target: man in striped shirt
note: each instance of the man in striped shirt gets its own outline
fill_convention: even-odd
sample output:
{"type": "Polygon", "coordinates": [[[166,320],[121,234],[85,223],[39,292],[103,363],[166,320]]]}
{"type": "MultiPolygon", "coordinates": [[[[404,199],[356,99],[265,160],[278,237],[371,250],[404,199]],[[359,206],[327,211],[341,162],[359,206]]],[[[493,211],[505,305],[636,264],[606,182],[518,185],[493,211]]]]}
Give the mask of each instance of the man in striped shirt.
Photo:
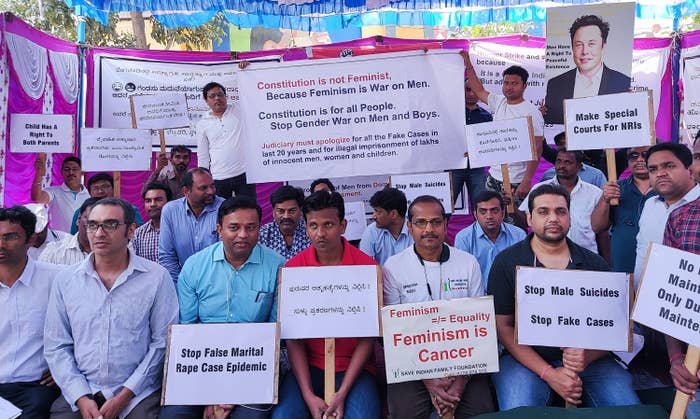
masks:
{"type": "Polygon", "coordinates": [[[158,261],[158,247],[161,213],[163,206],[172,199],[172,192],[168,185],[161,182],[149,182],[144,188],[142,195],[144,201],[144,205],[150,220],[135,230],[132,242],[135,253],[140,256],[157,263],[158,261]]]}

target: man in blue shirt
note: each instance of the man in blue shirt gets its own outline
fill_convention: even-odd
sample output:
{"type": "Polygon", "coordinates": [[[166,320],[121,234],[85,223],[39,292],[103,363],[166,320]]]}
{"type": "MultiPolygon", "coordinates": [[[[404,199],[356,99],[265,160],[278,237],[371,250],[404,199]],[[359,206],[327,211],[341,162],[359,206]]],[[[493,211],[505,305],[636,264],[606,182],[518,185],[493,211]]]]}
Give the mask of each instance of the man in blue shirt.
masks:
{"type": "MultiPolygon", "coordinates": [[[[476,168],[470,168],[469,165],[464,169],[456,169],[450,171],[452,179],[453,193],[452,199],[455,203],[457,198],[462,191],[464,183],[466,183],[470,200],[470,207],[474,206],[474,199],[478,194],[485,189],[486,175],[484,167],[476,168]]],[[[489,122],[493,120],[491,113],[477,105],[478,99],[465,80],[464,84],[465,94],[465,116],[467,125],[485,122],[489,122]]],[[[464,156],[467,157],[467,152],[464,156]]]]}
{"type": "Polygon", "coordinates": [[[193,254],[218,241],[218,236],[216,228],[217,212],[224,199],[215,195],[216,190],[213,179],[209,171],[204,168],[199,167],[189,170],[183,177],[183,190],[185,197],[169,202],[162,208],[158,255],[159,263],[169,271],[173,280],[177,281],[181,269],[186,260],[193,254]]]}
{"type": "Polygon", "coordinates": [[[455,247],[473,255],[477,258],[481,269],[483,287],[487,290],[487,282],[491,266],[496,256],[504,249],[526,238],[526,233],[519,227],[503,222],[505,213],[505,202],[500,193],[486,190],[476,196],[473,211],[476,221],[458,233],[455,238],[455,247]]]}
{"type": "MultiPolygon", "coordinates": [[[[201,323],[238,323],[275,322],[277,315],[277,270],[284,265],[285,259],[274,251],[258,243],[262,211],[255,201],[245,196],[228,198],[218,209],[216,226],[220,241],[194,254],[184,263],[177,286],[180,309],[180,324],[201,323]]],[[[267,418],[271,406],[240,406],[221,406],[225,411],[233,409],[232,418],[267,418]]],[[[161,413],[161,418],[202,417],[204,406],[166,406],[161,413]]],[[[206,409],[214,410],[211,406],[206,409]]]]}
{"type": "MultiPolygon", "coordinates": [[[[581,180],[594,185],[602,189],[603,186],[607,181],[605,174],[599,169],[584,162],[582,162],[582,167],[579,172],[578,175],[581,180]]],[[[553,164],[555,164],[558,150],[551,147],[543,140],[543,158],[553,164]]],[[[554,137],[554,142],[557,146],[558,149],[566,149],[566,139],[565,132],[561,132],[554,137]]],[[[556,171],[554,167],[551,167],[543,173],[540,182],[554,178],[556,175],[556,171]]]]}
{"type": "Polygon", "coordinates": [[[407,230],[405,219],[407,208],[407,201],[404,193],[396,188],[386,187],[373,195],[369,201],[374,210],[372,217],[373,223],[368,226],[364,233],[359,245],[360,250],[375,259],[381,266],[390,257],[400,252],[414,243],[413,239],[407,230]]]}

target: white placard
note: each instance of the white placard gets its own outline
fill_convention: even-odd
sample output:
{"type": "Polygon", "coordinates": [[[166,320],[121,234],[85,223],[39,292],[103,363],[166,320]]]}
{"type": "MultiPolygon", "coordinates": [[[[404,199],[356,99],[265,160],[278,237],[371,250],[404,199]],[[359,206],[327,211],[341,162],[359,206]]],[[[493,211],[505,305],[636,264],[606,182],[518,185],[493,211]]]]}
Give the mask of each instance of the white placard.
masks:
{"type": "MultiPolygon", "coordinates": [[[[335,187],[337,192],[341,194],[345,201],[363,201],[365,205],[365,213],[370,216],[374,210],[369,203],[370,198],[378,191],[384,188],[389,182],[389,175],[377,175],[375,176],[335,177],[329,179],[335,187]]],[[[310,194],[310,185],[313,180],[293,180],[286,183],[293,186],[302,188],[307,196],[310,194]]]]}
{"type": "Polygon", "coordinates": [[[367,226],[367,220],[365,214],[364,202],[360,201],[349,202],[345,201],[345,218],[347,221],[346,232],[342,235],[348,240],[360,240],[367,226]]]}
{"type": "Polygon", "coordinates": [[[564,102],[567,145],[568,150],[583,150],[647,146],[655,144],[655,120],[653,112],[652,92],[648,91],[612,94],[576,99],[569,99],[564,102]]]}
{"type": "Polygon", "coordinates": [[[440,200],[445,209],[446,213],[451,214],[453,211],[451,177],[449,172],[441,172],[437,173],[432,173],[405,175],[397,175],[389,177],[391,186],[400,190],[406,195],[408,206],[416,198],[422,195],[430,195],[435,197],[440,200]]]}
{"type": "Polygon", "coordinates": [[[469,162],[472,168],[483,167],[527,161],[535,159],[534,137],[531,116],[526,118],[507,119],[475,124],[467,125],[467,146],[469,154],[469,162]]]}
{"type": "Polygon", "coordinates": [[[381,280],[381,274],[377,265],[359,265],[353,266],[296,267],[282,268],[279,296],[279,317],[281,325],[281,339],[287,339],[358,337],[368,337],[379,336],[379,284],[381,280]]]}
{"type": "Polygon", "coordinates": [[[10,114],[10,151],[14,153],[73,153],[75,141],[73,115],[51,114],[10,114]]]}
{"type": "Polygon", "coordinates": [[[264,404],[277,403],[277,385],[279,350],[279,339],[277,331],[277,323],[223,323],[211,324],[171,325],[167,351],[162,399],[163,405],[264,404]]]}
{"type": "Polygon", "coordinates": [[[558,347],[569,347],[617,351],[631,351],[630,293],[631,281],[629,274],[613,272],[599,272],[575,270],[554,270],[519,266],[517,270],[516,287],[516,340],[518,344],[558,347]]]}
{"type": "Polygon", "coordinates": [[[136,128],[143,129],[165,129],[189,127],[190,123],[186,94],[182,93],[162,93],[155,95],[132,95],[133,107],[136,123],[136,128]]]}
{"type": "Polygon", "coordinates": [[[635,321],[694,346],[700,346],[700,320],[698,316],[700,309],[700,277],[698,271],[700,267],[700,256],[695,254],[654,243],[650,243],[645,267],[642,275],[632,316],[635,321]]]}
{"type": "Polygon", "coordinates": [[[464,135],[463,59],[454,51],[435,51],[379,54],[356,57],[253,65],[238,73],[239,88],[242,97],[246,98],[243,115],[247,177],[250,182],[266,182],[281,179],[298,180],[324,176],[330,173],[342,176],[414,173],[464,167],[464,135]],[[439,155],[440,159],[426,159],[424,155],[439,155]]]}
{"type": "Polygon", "coordinates": [[[151,139],[149,130],[127,129],[82,128],[81,133],[81,142],[80,146],[82,163],[82,169],[87,172],[94,171],[143,171],[150,170],[151,158],[151,139]]]}
{"type": "Polygon", "coordinates": [[[451,376],[497,372],[499,368],[498,348],[493,301],[492,295],[487,297],[444,300],[387,306],[382,309],[382,323],[387,379],[387,383],[394,383],[451,376]]]}
{"type": "Polygon", "coordinates": [[[22,410],[18,408],[14,405],[5,399],[0,396],[0,419],[13,419],[17,418],[22,414],[22,410]]]}

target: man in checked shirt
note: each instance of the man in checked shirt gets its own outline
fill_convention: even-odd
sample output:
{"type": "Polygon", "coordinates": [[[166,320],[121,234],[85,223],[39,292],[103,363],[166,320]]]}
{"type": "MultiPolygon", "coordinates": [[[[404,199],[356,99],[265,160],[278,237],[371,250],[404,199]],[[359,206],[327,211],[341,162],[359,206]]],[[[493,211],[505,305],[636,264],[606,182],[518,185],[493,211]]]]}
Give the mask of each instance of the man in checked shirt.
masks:
{"type": "Polygon", "coordinates": [[[158,261],[158,249],[160,226],[161,212],[164,205],[172,199],[172,193],[170,187],[160,182],[151,182],[146,184],[142,193],[142,197],[144,201],[144,205],[150,220],[135,230],[132,242],[135,251],[137,255],[157,263],[158,261]]]}

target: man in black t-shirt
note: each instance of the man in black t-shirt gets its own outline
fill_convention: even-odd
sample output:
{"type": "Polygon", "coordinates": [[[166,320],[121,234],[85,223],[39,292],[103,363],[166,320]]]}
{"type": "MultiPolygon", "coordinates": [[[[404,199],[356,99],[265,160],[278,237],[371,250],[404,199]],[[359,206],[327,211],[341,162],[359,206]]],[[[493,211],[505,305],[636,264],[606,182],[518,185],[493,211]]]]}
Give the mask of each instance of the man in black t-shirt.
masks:
{"type": "Polygon", "coordinates": [[[570,227],[570,198],[568,192],[558,185],[545,184],[529,193],[527,221],[533,232],[524,240],[501,252],[495,259],[489,275],[488,291],[494,298],[498,339],[505,349],[500,359],[500,372],[492,377],[497,394],[500,410],[506,410],[521,406],[543,406],[549,404],[554,392],[570,403],[577,405],[583,402],[590,407],[640,404],[634,391],[630,375],[613,359],[608,351],[530,346],[517,344],[515,340],[514,310],[516,266],[532,266],[553,269],[569,269],[599,271],[609,271],[608,265],[600,256],[574,243],[566,237],[570,227]]]}

